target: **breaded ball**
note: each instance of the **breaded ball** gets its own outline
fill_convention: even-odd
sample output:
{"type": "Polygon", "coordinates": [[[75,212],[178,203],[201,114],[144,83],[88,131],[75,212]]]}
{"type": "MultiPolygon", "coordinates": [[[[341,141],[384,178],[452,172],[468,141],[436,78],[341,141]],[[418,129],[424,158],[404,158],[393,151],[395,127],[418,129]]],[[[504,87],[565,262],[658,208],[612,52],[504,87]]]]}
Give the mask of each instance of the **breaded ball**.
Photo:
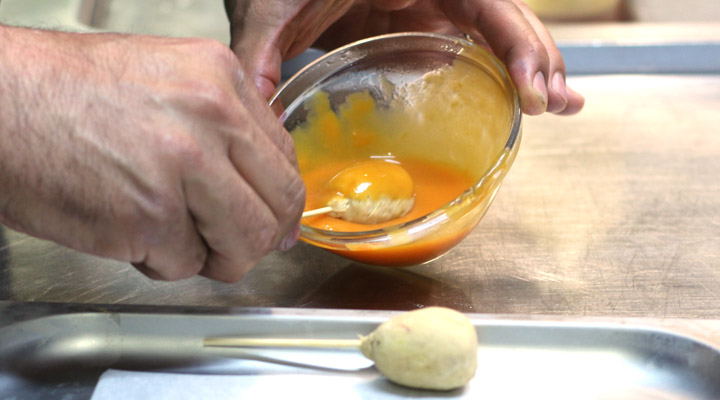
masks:
{"type": "Polygon", "coordinates": [[[328,204],[334,211],[329,214],[334,217],[357,223],[368,224],[374,224],[388,221],[406,215],[412,208],[414,204],[414,184],[411,176],[405,169],[398,164],[382,160],[369,160],[356,163],[344,169],[334,176],[328,184],[329,191],[335,194],[328,204]]]}
{"type": "Polygon", "coordinates": [[[362,338],[361,351],[368,358],[374,361],[377,368],[385,377],[398,384],[415,388],[439,390],[450,390],[464,386],[474,377],[477,367],[478,340],[475,328],[464,314],[447,308],[437,307],[430,307],[401,314],[386,321],[370,334],[362,338]]]}

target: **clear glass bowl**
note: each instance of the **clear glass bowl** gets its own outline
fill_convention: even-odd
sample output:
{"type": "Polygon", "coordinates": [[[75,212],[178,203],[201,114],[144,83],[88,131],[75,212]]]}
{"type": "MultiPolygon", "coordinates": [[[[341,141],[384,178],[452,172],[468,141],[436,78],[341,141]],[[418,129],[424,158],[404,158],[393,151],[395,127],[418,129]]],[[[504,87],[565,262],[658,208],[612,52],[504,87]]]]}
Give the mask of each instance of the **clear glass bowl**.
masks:
{"type": "MultiPolygon", "coordinates": [[[[411,221],[378,229],[356,232],[343,232],[319,229],[303,224],[301,228],[301,240],[365,264],[388,266],[410,266],[430,261],[446,253],[472,231],[486,212],[517,153],[521,134],[521,112],[519,96],[504,67],[489,51],[467,40],[447,35],[420,33],[400,33],[375,37],[356,42],[333,51],[314,61],[292,77],[278,91],[270,103],[290,133],[308,118],[308,103],[319,90],[327,93],[331,107],[335,109],[344,103],[348,94],[367,90],[380,107],[390,107],[392,99],[403,95],[402,88],[443,67],[458,64],[471,65],[471,71],[489,83],[483,88],[462,87],[462,82],[456,82],[459,90],[470,90],[488,109],[469,109],[457,108],[464,113],[487,113],[488,126],[477,126],[478,135],[469,135],[451,127],[439,137],[407,135],[392,141],[392,146],[426,148],[423,157],[436,161],[455,164],[472,174],[474,183],[455,199],[432,212],[411,221]],[[429,143],[418,147],[414,141],[424,141],[429,143]]],[[[438,99],[438,108],[444,108],[447,99],[438,99]]]]}

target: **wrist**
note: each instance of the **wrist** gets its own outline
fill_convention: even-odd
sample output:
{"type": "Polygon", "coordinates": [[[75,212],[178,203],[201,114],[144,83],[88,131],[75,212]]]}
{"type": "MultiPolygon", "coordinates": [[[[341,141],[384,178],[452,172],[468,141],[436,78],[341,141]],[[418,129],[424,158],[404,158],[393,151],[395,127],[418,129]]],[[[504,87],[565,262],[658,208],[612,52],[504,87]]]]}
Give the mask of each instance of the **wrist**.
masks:
{"type": "Polygon", "coordinates": [[[9,222],[6,215],[9,201],[12,190],[11,185],[14,181],[9,166],[9,152],[11,147],[16,144],[11,136],[15,128],[10,125],[14,118],[15,112],[11,94],[13,91],[13,85],[14,76],[10,75],[9,66],[10,58],[9,53],[10,41],[10,37],[8,32],[10,28],[4,25],[0,24],[0,224],[8,224],[9,222]]]}
{"type": "Polygon", "coordinates": [[[14,221],[22,220],[18,211],[25,203],[28,192],[41,184],[40,174],[33,173],[42,170],[38,167],[47,159],[49,146],[42,142],[48,139],[37,134],[42,131],[51,131],[59,125],[52,117],[52,109],[47,105],[62,104],[48,96],[49,85],[53,82],[47,79],[48,71],[62,66],[55,63],[46,62],[44,55],[53,45],[50,32],[38,30],[4,25],[0,25],[0,220],[12,227],[14,221]]]}

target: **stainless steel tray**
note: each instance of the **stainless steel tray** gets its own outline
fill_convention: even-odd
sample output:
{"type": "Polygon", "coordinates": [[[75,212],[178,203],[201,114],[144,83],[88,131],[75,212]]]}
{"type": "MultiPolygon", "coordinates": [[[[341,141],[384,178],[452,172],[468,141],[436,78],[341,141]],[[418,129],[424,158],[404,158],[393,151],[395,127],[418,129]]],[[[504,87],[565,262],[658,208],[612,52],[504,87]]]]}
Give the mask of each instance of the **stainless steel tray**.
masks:
{"type": "Polygon", "coordinates": [[[268,379],[296,374],[311,378],[322,377],[324,382],[348,382],[359,398],[448,397],[498,399],[528,398],[567,399],[720,399],[720,321],[628,319],[619,320],[500,317],[470,314],[480,341],[478,374],[465,389],[443,394],[422,392],[393,385],[378,374],[358,352],[345,350],[277,350],[263,349],[219,355],[216,350],[202,348],[202,339],[209,336],[252,336],[275,337],[353,338],[370,332],[394,312],[291,309],[217,309],[118,307],[108,308],[85,306],[73,309],[65,306],[0,303],[0,398],[88,398],[100,372],[108,368],[200,374],[222,374],[268,379]]]}

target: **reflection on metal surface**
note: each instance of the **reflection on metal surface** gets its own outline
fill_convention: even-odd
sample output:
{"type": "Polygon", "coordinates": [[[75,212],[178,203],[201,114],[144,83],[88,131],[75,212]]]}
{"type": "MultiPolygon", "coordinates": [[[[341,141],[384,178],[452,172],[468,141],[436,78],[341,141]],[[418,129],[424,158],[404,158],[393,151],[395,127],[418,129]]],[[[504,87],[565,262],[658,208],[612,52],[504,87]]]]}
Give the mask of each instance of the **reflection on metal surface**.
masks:
{"type": "Polygon", "coordinates": [[[411,310],[423,307],[426,304],[449,307],[465,312],[471,311],[472,307],[470,302],[460,290],[448,282],[443,282],[418,274],[406,269],[392,268],[381,268],[351,264],[330,277],[324,282],[302,297],[295,306],[313,308],[395,310],[411,310]]]}

